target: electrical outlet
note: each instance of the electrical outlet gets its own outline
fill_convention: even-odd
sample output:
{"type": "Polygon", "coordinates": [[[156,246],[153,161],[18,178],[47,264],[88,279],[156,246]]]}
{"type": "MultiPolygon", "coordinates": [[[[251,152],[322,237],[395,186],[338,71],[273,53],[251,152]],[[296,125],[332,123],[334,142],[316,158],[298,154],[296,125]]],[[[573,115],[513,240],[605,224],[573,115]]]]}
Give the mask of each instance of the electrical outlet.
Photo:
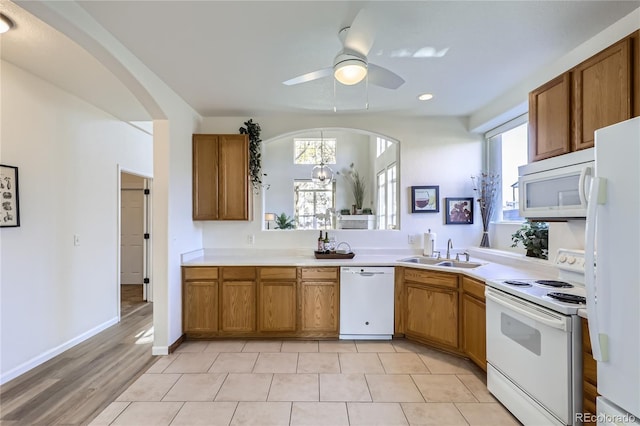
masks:
{"type": "Polygon", "coordinates": [[[79,246],[80,244],[80,238],[78,234],[74,234],[74,235],[73,238],[74,236],[73,242],[74,240],[74,246],[79,246]]]}
{"type": "Polygon", "coordinates": [[[247,240],[250,245],[256,244],[255,243],[255,235],[253,234],[249,234],[247,240]]]}
{"type": "Polygon", "coordinates": [[[408,235],[408,244],[415,244],[417,240],[417,236],[415,235],[408,235]]]}

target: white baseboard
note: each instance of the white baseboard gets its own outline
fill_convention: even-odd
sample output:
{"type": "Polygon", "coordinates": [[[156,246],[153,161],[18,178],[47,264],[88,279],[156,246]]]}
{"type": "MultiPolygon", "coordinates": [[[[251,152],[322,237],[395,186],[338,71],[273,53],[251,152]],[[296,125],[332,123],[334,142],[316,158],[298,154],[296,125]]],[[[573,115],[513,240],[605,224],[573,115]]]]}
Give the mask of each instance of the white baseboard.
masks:
{"type": "Polygon", "coordinates": [[[153,346],[152,349],[152,355],[156,356],[167,355],[169,354],[169,350],[168,346],[153,346]]]}
{"type": "Polygon", "coordinates": [[[90,338],[118,322],[118,318],[115,317],[62,344],[43,353],[6,372],[3,372],[0,376],[0,384],[3,384],[21,375],[60,354],[74,346],[90,338]]]}

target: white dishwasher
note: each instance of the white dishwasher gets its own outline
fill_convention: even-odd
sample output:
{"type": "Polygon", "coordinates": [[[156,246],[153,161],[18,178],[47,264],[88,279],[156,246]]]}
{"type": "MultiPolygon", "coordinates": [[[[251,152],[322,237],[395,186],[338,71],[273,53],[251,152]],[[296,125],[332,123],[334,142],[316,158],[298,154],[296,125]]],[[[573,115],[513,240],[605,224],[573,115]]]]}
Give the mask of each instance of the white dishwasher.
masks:
{"type": "Polygon", "coordinates": [[[371,339],[386,340],[391,339],[394,332],[394,267],[361,267],[355,266],[353,267],[341,267],[340,278],[340,339],[371,339]]]}

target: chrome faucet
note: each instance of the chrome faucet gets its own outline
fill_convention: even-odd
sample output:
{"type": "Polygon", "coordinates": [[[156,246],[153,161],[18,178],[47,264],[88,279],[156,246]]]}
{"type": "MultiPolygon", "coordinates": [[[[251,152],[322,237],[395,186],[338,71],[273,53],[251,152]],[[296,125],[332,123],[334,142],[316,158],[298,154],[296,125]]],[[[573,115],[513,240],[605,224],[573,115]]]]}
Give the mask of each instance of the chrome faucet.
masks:
{"type": "Polygon", "coordinates": [[[450,260],[450,249],[454,248],[453,247],[452,241],[451,238],[449,238],[447,244],[446,259],[449,260],[450,260]]]}

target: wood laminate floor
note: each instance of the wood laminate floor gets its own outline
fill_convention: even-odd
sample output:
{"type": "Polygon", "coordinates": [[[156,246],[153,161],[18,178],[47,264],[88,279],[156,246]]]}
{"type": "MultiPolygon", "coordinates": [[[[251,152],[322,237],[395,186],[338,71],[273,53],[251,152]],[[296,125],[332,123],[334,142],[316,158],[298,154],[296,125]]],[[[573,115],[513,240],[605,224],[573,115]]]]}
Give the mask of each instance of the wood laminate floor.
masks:
{"type": "Polygon", "coordinates": [[[152,318],[152,303],[144,303],[127,315],[123,315],[121,322],[0,387],[0,425],[78,425],[87,424],[134,382],[156,361],[151,354],[151,347],[153,339],[152,318]]]}

